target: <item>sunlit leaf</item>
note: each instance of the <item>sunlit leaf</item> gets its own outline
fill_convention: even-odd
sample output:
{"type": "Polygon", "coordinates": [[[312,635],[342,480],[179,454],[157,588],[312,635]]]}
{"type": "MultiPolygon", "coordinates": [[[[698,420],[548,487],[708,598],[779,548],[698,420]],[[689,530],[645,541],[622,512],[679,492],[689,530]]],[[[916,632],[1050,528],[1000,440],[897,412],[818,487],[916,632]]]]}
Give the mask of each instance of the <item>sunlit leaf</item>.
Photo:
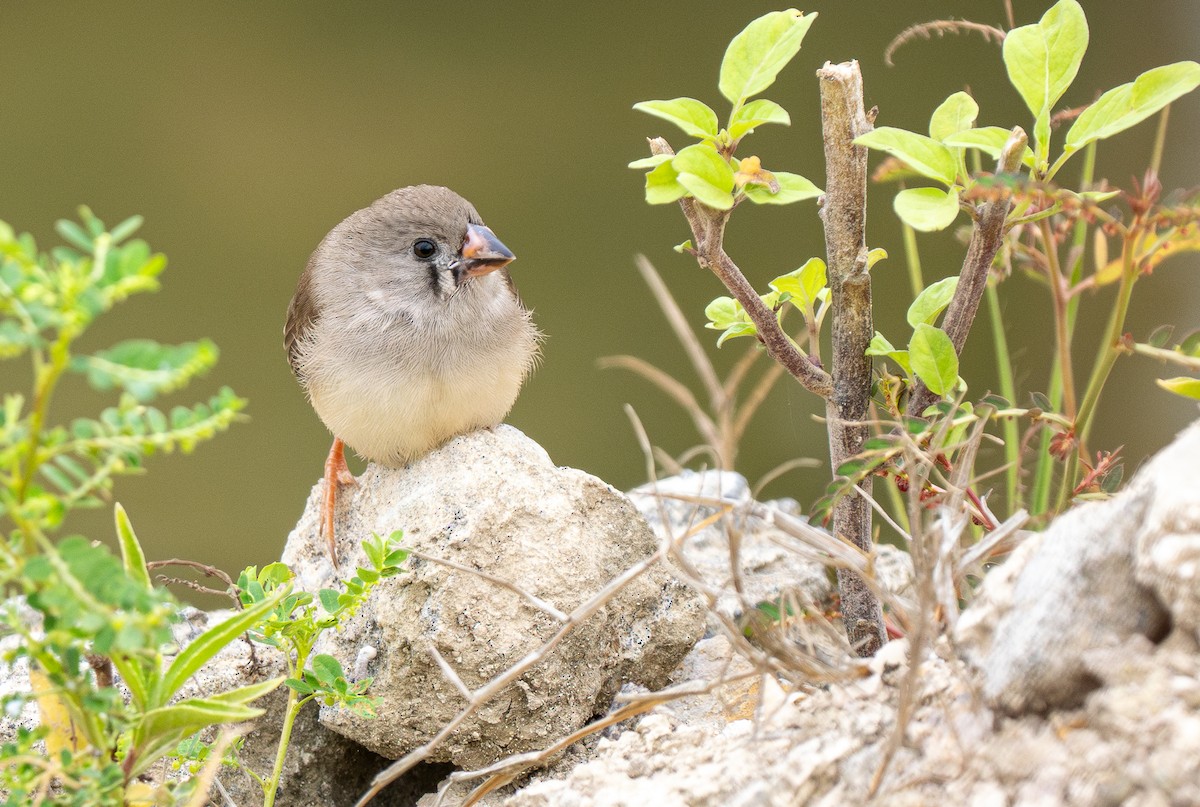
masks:
{"type": "Polygon", "coordinates": [[[959,280],[959,276],[951,276],[931,284],[920,293],[908,309],[906,317],[907,321],[914,329],[922,323],[933,325],[940,314],[949,304],[956,290],[959,280]]]}
{"type": "Polygon", "coordinates": [[[761,204],[786,204],[816,198],[822,195],[824,191],[806,178],[797,174],[786,172],[773,172],[773,176],[779,187],[778,192],[772,192],[769,188],[759,185],[747,185],[744,189],[746,196],[753,202],[761,204]]]}
{"type": "Polygon", "coordinates": [[[699,201],[712,208],[726,210],[732,207],[733,201],[734,173],[728,162],[711,146],[706,143],[702,143],[683,148],[672,161],[671,165],[677,173],[677,181],[699,201]]]}
{"type": "Polygon", "coordinates": [[[700,101],[686,96],[669,100],[654,100],[637,103],[632,108],[673,123],[690,136],[702,138],[716,135],[718,131],[718,120],[716,112],[700,101]]]}
{"type": "Polygon", "coordinates": [[[116,528],[125,573],[131,581],[141,585],[148,590],[152,589],[153,585],[146,563],[144,552],[134,532],[128,516],[121,504],[117,503],[114,509],[116,528]]]}
{"type": "Polygon", "coordinates": [[[687,189],[678,182],[678,174],[671,161],[667,160],[658,165],[646,175],[645,197],[648,204],[665,204],[674,202],[687,195],[687,189]]]}
{"type": "Polygon", "coordinates": [[[719,348],[728,340],[732,338],[748,336],[754,336],[757,332],[756,326],[752,323],[742,323],[729,326],[721,335],[718,339],[717,346],[719,348]]]}
{"type": "Polygon", "coordinates": [[[813,13],[806,16],[795,8],[784,11],[771,12],[754,20],[731,41],[725,53],[720,69],[719,88],[723,96],[736,105],[768,88],[783,68],[799,51],[804,37],[817,15],[813,13]]]}
{"type": "Polygon", "coordinates": [[[938,141],[943,141],[949,136],[969,129],[973,126],[978,115],[979,109],[977,104],[971,96],[965,92],[960,91],[952,94],[933,112],[930,120],[929,133],[931,138],[938,141]]]}
{"type": "Polygon", "coordinates": [[[769,284],[771,288],[780,293],[786,292],[792,294],[792,301],[802,312],[811,312],[815,307],[821,290],[827,286],[826,263],[818,258],[810,258],[803,266],[785,275],[776,278],[769,284]]]}
{"type": "Polygon", "coordinates": [[[1179,377],[1168,379],[1157,379],[1156,382],[1159,386],[1177,395],[1184,397],[1200,400],[1200,378],[1179,377]]]}
{"type": "Polygon", "coordinates": [[[916,326],[913,336],[909,344],[909,358],[913,371],[934,394],[945,395],[954,389],[958,378],[958,357],[949,336],[944,331],[922,322],[916,326]]]}
{"type": "Polygon", "coordinates": [[[931,232],[944,229],[952,224],[959,212],[959,195],[956,187],[946,191],[939,188],[913,188],[900,191],[893,200],[894,209],[900,219],[914,229],[925,232],[931,232]]]}
{"type": "Polygon", "coordinates": [[[1092,141],[1109,137],[1133,126],[1160,110],[1165,106],[1200,85],[1200,63],[1185,61],[1152,69],[1143,73],[1132,82],[1121,85],[1107,92],[1079,115],[1066,135],[1065,148],[1070,151],[1078,150],[1092,141]]]}
{"type": "Polygon", "coordinates": [[[729,134],[735,141],[762,124],[773,123],[787,125],[791,124],[790,115],[778,103],[765,99],[757,99],[738,108],[731,116],[729,124],[729,134]]]}
{"type": "Polygon", "coordinates": [[[632,169],[651,169],[671,160],[674,154],[655,154],[650,156],[638,159],[629,163],[628,167],[632,169]]]}
{"type": "MultiPolygon", "coordinates": [[[[965,147],[977,149],[987,154],[994,160],[999,160],[1005,146],[1011,135],[1011,131],[1000,127],[991,126],[965,130],[948,136],[943,141],[945,145],[953,147],[965,147]]],[[[1034,161],[1033,150],[1026,145],[1022,160],[1025,165],[1032,166],[1034,161]]]]}
{"type": "Polygon", "coordinates": [[[709,321],[706,327],[719,330],[727,328],[732,324],[746,322],[748,318],[741,306],[734,298],[723,296],[715,299],[707,305],[704,312],[709,321]]]}
{"type": "Polygon", "coordinates": [[[1077,0],[1060,0],[1046,12],[1038,23],[1019,27],[1008,32],[1003,43],[1003,59],[1011,82],[1035,117],[1034,137],[1039,159],[1045,159],[1048,149],[1051,111],[1074,80],[1088,45],[1089,34],[1086,16],[1077,0]]]}
{"type": "Polygon", "coordinates": [[[941,143],[926,136],[893,127],[879,127],[855,139],[855,144],[886,152],[903,161],[924,176],[940,181],[947,185],[953,184],[957,174],[957,161],[951,149],[941,143]]]}
{"type": "Polygon", "coordinates": [[[869,356],[878,356],[890,359],[902,368],[906,373],[911,374],[912,370],[909,358],[909,351],[896,349],[880,332],[876,331],[864,355],[869,356]]]}

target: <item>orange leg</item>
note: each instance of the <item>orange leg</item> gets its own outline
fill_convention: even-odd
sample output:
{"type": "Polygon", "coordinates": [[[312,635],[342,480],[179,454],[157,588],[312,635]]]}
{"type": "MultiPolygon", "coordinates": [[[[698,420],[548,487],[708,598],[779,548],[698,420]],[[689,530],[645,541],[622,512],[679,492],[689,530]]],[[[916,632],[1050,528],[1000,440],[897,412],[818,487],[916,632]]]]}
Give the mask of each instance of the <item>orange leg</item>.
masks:
{"type": "Polygon", "coordinates": [[[335,438],[325,465],[324,476],[325,485],[322,511],[321,532],[326,542],[330,557],[335,568],[339,567],[337,556],[334,523],[337,492],[339,485],[348,485],[355,484],[356,480],[347,466],[344,455],[344,443],[340,438],[335,438]]]}

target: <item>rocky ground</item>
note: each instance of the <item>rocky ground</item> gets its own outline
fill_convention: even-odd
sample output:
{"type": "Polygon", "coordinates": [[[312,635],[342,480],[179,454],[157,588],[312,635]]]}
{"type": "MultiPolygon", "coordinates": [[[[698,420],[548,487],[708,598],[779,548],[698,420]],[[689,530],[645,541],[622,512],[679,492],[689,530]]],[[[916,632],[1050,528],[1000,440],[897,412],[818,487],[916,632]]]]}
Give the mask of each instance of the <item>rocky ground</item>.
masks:
{"type": "MultiPolygon", "coordinates": [[[[828,571],[778,525],[797,514],[794,502],[752,503],[744,480],[733,474],[684,475],[624,496],[584,473],[554,467],[536,445],[508,427],[458,439],[404,471],[369,470],[350,506],[351,534],[406,527],[406,543],[422,556],[322,650],[339,656],[348,669],[377,678],[388,706],[368,725],[330,709],[301,716],[279,805],[352,804],[389,760],[407,755],[414,766],[378,796],[376,805],[460,805],[484,778],[467,772],[499,762],[503,776],[479,803],[493,807],[721,807],[743,805],[1200,805],[1200,427],[1198,422],[1140,470],[1114,499],[1077,506],[987,574],[976,600],[934,637],[916,660],[908,640],[893,641],[865,665],[855,662],[822,612],[832,597],[828,571]],[[759,604],[784,602],[809,617],[785,622],[786,644],[756,619],[759,604]],[[537,752],[589,721],[617,715],[551,755],[537,752]],[[428,754],[425,746],[449,720],[456,726],[428,754]],[[449,680],[429,649],[434,647],[458,681],[449,680]]],[[[343,544],[343,570],[335,573],[316,538],[315,495],[284,553],[306,587],[326,585],[354,562],[352,543],[343,544]]],[[[897,607],[915,608],[913,571],[907,553],[881,546],[875,572],[897,607]]],[[[246,647],[239,642],[195,683],[200,693],[245,681],[246,647]]],[[[261,768],[274,752],[279,710],[272,700],[259,731],[248,738],[244,760],[261,768]]],[[[235,804],[255,804],[252,783],[232,773],[221,781],[235,804]]],[[[178,628],[183,642],[210,617],[194,614],[178,628]]],[[[257,675],[270,675],[278,661],[259,651],[257,675]]]]}

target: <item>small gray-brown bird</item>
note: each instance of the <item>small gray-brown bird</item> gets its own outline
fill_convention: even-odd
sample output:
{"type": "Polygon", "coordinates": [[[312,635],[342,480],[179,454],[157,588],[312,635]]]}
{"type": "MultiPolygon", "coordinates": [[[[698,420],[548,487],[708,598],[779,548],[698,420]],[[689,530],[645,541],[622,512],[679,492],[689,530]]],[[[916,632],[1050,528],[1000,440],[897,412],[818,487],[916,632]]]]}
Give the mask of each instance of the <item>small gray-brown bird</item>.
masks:
{"type": "Polygon", "coordinates": [[[288,310],[283,339],[291,367],[334,439],[326,464],[321,528],[335,566],[337,562],[333,523],[338,484],[354,483],[344,457],[345,443],[366,459],[399,468],[457,435],[499,423],[509,411],[536,358],[540,337],[505,268],[515,256],[484,224],[471,203],[444,187],[420,185],[397,189],[346,218],[325,237],[309,259],[288,310]]]}

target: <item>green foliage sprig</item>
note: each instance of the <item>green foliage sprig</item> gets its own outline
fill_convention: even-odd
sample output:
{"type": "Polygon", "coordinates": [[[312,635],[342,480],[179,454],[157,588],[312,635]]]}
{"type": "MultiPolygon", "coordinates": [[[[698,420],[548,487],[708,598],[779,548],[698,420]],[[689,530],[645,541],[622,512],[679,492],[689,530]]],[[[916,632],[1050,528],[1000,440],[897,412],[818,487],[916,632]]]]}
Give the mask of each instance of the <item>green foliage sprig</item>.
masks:
{"type": "Polygon", "coordinates": [[[31,357],[33,376],[31,395],[6,390],[0,410],[0,505],[21,534],[23,550],[32,552],[47,529],[57,528],[72,507],[98,506],[111,489],[113,476],[139,471],[146,455],[178,449],[187,452],[236,421],[246,402],[225,387],[208,402],[164,412],[145,403],[158,395],[176,390],[215,364],[218,350],[208,341],[165,347],[148,340],[125,342],[87,356],[73,355],[74,344],[96,318],[133,294],[157,290],[166,259],[141,240],[130,238],[142,222],[137,216],[109,229],[86,208],[81,208],[81,223],[59,221],[58,230],[68,244],[42,254],[30,234],[15,235],[12,228],[0,221],[0,358],[31,357]],[[66,372],[82,373],[96,390],[121,390],[120,401],[94,418],[80,418],[68,425],[49,425],[49,408],[60,381],[66,372]]]}
{"type": "Polygon", "coordinates": [[[742,140],[760,126],[771,123],[790,125],[790,116],[778,103],[765,99],[749,100],[771,87],[780,71],[794,58],[817,13],[805,15],[793,9],[764,15],[747,26],[728,46],[720,70],[719,91],[732,105],[725,127],[721,129],[716,112],[699,100],[687,97],[639,102],[634,108],[668,121],[699,141],[672,155],[660,154],[631,162],[629,168],[651,169],[646,176],[646,201],[651,204],[667,204],[689,196],[716,210],[728,210],[745,199],[760,204],[786,204],[818,197],[823,191],[808,179],[795,173],[765,170],[755,155],[738,160],[733,156],[742,140]]]}
{"type": "Polygon", "coordinates": [[[185,738],[210,726],[247,720],[263,713],[248,704],[281,682],[269,681],[202,698],[176,699],[196,671],[276,605],[272,597],[210,628],[171,658],[174,647],[171,630],[180,606],[165,589],[152,585],[142,549],[123,508],[115,507],[120,560],[105,547],[79,536],[50,540],[73,507],[99,506],[111,491],[114,476],[139,471],[145,457],[158,451],[189,450],[233,424],[246,403],[226,388],[206,403],[164,411],[147,405],[157,395],[175,391],[216,363],[217,350],[209,340],[164,347],[148,340],[128,341],[90,355],[76,355],[74,345],[94,320],[131,295],[156,290],[166,259],[132,236],[142,222],[137,216],[109,229],[85,207],[79,223],[63,221],[56,228],[67,244],[42,253],[31,236],[0,222],[0,358],[30,357],[33,380],[28,394],[6,389],[0,409],[0,510],[8,525],[0,539],[0,584],[11,597],[0,612],[0,630],[21,640],[5,656],[5,663],[27,660],[33,691],[6,697],[4,707],[11,711],[36,698],[41,714],[39,729],[21,732],[3,751],[0,785],[13,805],[44,798],[54,786],[56,804],[115,805],[143,799],[162,803],[187,796],[189,781],[153,785],[138,780],[185,738]],[[96,416],[61,425],[51,423],[51,402],[66,373],[78,373],[98,391],[120,390],[119,402],[96,416]],[[115,684],[114,668],[127,689],[127,700],[115,684]],[[34,751],[36,742],[45,742],[47,754],[34,751]]]}
{"type": "Polygon", "coordinates": [[[264,789],[264,807],[273,805],[282,774],[293,725],[301,709],[310,701],[317,700],[327,706],[340,705],[366,717],[374,717],[377,701],[366,694],[371,678],[350,682],[338,659],[326,654],[311,655],[315,642],[324,631],[336,629],[357,612],[375,586],[382,580],[400,573],[408,552],[399,546],[403,533],[396,531],[386,539],[376,535],[362,544],[370,566],[357,568],[355,575],[342,583],[342,590],[322,589],[317,596],[291,590],[293,572],[283,563],[272,563],[259,570],[252,566],[243,571],[238,582],[241,600],[248,610],[271,604],[265,618],[250,631],[251,639],[279,649],[283,653],[288,672],[285,683],[289,690],[280,742],[271,774],[266,778],[250,773],[264,789]]]}
{"type": "MultiPolygon", "coordinates": [[[[1101,463],[1119,471],[1107,458],[1091,468],[1086,443],[1095,408],[1116,357],[1124,349],[1188,365],[1186,351],[1160,353],[1152,344],[1139,347],[1124,337],[1124,323],[1134,282],[1168,255],[1195,247],[1194,233],[1198,212],[1193,199],[1160,204],[1157,170],[1165,130],[1160,126],[1154,159],[1143,183],[1124,197],[1131,214],[1099,206],[1119,193],[1095,188],[1092,177],[1096,144],[1162,112],[1174,101],[1200,86],[1200,64],[1187,60],[1146,71],[1133,81],[1105,92],[1075,117],[1053,161],[1051,119],[1055,108],[1073,84],[1090,41],[1086,17],[1077,0],[1060,0],[1036,23],[1012,29],[1004,38],[1002,60],[1008,77],[1033,116],[1033,141],[1010,171],[981,172],[977,152],[998,160],[1021,128],[975,127],[979,107],[967,93],[955,92],[932,113],[928,136],[884,126],[855,141],[892,156],[897,163],[880,171],[880,178],[933,180],[943,187],[903,188],[894,198],[895,211],[907,228],[930,232],[948,228],[965,209],[981,224],[974,202],[998,197],[1012,200],[999,234],[1007,240],[1004,256],[1009,264],[1045,281],[1052,296],[1057,359],[1037,425],[1061,423],[1054,436],[1044,432],[1036,453],[1033,512],[1049,510],[1052,459],[1066,460],[1057,506],[1062,508],[1079,485],[1079,465],[1085,468],[1084,480],[1096,480],[1101,463]],[[1114,282],[1121,283],[1109,325],[1081,398],[1076,394],[1072,344],[1081,292],[1114,282]],[[1071,158],[1083,150],[1087,155],[1078,191],[1058,187],[1053,182],[1071,158]],[[1090,230],[1094,235],[1094,273],[1085,275],[1085,249],[1090,230]],[[1121,240],[1121,258],[1107,261],[1108,238],[1121,240]]],[[[878,333],[869,354],[888,357],[940,396],[949,396],[958,386],[947,384],[951,363],[947,342],[925,326],[915,326],[941,345],[931,356],[945,362],[915,362],[878,333]]],[[[1006,425],[1009,505],[1015,508],[1023,504],[1016,425],[1006,425]]],[[[993,327],[1005,393],[1012,398],[1016,393],[1003,325],[993,327]]],[[[1200,396],[1200,387],[1194,378],[1184,377],[1160,380],[1160,386],[1179,395],[1200,396]]],[[[987,292],[994,317],[1000,309],[994,289],[987,292]]],[[[909,241],[910,266],[915,264],[915,241],[909,241]]]]}

